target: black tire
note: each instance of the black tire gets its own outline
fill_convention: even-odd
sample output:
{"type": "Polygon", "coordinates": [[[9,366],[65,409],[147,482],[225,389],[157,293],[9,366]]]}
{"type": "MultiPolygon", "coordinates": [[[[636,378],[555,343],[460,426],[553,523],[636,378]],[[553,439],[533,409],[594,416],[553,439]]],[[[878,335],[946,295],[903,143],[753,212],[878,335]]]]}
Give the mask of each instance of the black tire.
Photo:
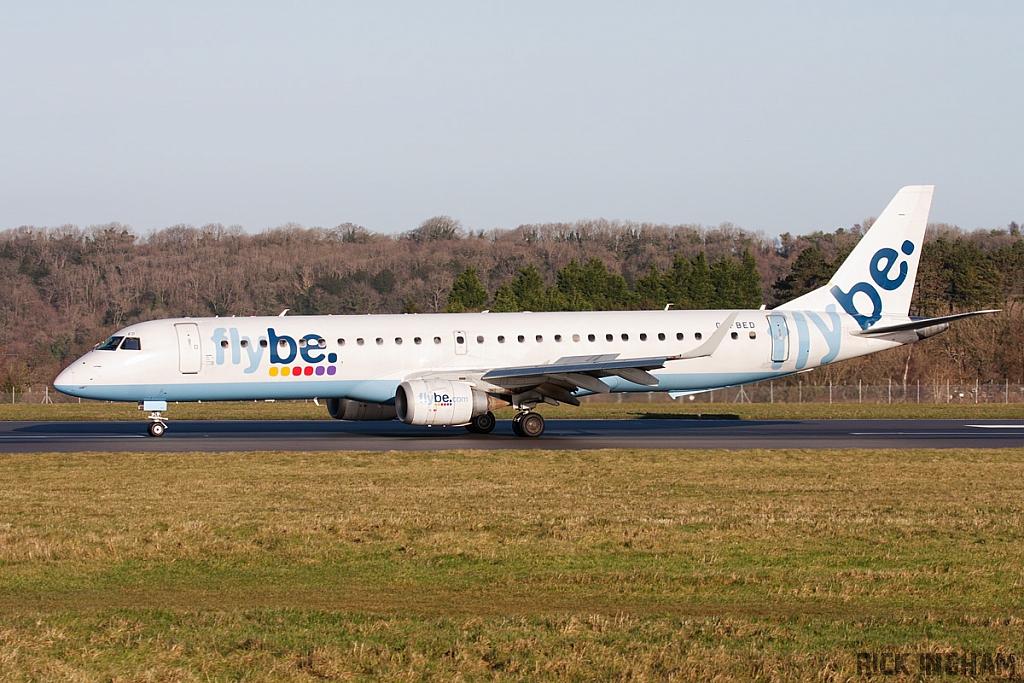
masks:
{"type": "Polygon", "coordinates": [[[525,437],[534,438],[541,436],[545,429],[545,422],[543,417],[538,413],[531,412],[525,414],[520,421],[519,426],[519,431],[520,435],[525,437]]]}
{"type": "Polygon", "coordinates": [[[521,430],[521,425],[522,419],[525,413],[518,413],[512,420],[512,427],[514,434],[521,437],[525,435],[523,433],[521,430]]]}
{"type": "Polygon", "coordinates": [[[160,422],[151,422],[147,429],[150,436],[155,437],[160,437],[164,435],[167,426],[160,422]]]}
{"type": "Polygon", "coordinates": [[[492,412],[487,412],[473,418],[466,428],[470,433],[483,434],[487,434],[493,431],[496,424],[496,420],[492,412]]]}

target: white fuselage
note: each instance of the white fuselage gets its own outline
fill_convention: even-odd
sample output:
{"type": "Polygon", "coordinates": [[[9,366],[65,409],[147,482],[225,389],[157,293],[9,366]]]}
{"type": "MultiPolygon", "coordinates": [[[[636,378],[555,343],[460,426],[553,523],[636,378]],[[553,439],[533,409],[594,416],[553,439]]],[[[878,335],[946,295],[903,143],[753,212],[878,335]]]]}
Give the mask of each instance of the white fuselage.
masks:
{"type": "Polygon", "coordinates": [[[614,376],[600,379],[613,391],[668,391],[688,393],[764,380],[897,346],[904,340],[858,337],[860,327],[855,319],[829,305],[829,312],[781,310],[504,313],[200,318],[167,319],[133,324],[114,335],[139,340],[137,349],[92,350],[62,372],[53,384],[61,392],[86,398],[121,401],[200,401],[260,399],[344,398],[377,403],[391,403],[401,381],[426,376],[447,376],[476,384],[482,392],[508,393],[480,379],[489,369],[550,364],[564,358],[616,354],[622,359],[677,356],[701,347],[731,313],[737,313],[730,332],[710,356],[666,361],[665,367],[651,372],[659,380],[656,387],[642,386],[614,376]]]}

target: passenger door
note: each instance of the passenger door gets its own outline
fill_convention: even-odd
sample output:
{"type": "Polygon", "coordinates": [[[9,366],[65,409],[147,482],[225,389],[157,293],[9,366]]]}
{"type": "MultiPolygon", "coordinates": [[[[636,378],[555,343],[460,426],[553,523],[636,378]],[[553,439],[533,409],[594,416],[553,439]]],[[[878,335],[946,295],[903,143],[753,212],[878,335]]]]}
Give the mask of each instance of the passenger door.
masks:
{"type": "Polygon", "coordinates": [[[772,348],[771,359],[773,363],[781,363],[788,360],[789,346],[789,337],[788,328],[784,314],[769,314],[768,318],[772,341],[772,348]]]}
{"type": "Polygon", "coordinates": [[[177,335],[179,354],[179,371],[183,374],[196,374],[200,371],[202,363],[201,348],[198,325],[194,323],[179,323],[174,325],[177,335]]]}

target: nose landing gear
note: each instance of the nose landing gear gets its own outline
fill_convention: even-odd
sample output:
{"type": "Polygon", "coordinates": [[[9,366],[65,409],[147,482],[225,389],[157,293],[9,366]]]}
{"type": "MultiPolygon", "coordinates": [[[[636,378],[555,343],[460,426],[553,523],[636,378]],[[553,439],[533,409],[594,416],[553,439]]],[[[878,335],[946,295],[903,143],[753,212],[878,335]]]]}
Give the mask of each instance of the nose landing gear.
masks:
{"type": "Polygon", "coordinates": [[[143,401],[138,406],[140,410],[144,410],[151,411],[148,417],[150,423],[147,428],[148,434],[152,437],[159,437],[163,436],[166,430],[166,424],[160,412],[168,410],[166,401],[143,401]]]}

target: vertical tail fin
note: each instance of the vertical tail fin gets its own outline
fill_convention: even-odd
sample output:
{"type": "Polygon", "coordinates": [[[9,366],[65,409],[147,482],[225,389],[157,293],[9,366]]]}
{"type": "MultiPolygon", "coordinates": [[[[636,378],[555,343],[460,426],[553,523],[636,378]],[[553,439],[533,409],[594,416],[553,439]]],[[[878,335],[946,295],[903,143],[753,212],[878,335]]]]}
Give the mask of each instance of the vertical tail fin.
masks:
{"type": "Polygon", "coordinates": [[[784,310],[825,310],[828,305],[838,305],[857,320],[864,331],[878,321],[883,314],[902,315],[908,314],[930,209],[934,185],[905,186],[896,195],[826,285],[777,307],[784,310]]]}

